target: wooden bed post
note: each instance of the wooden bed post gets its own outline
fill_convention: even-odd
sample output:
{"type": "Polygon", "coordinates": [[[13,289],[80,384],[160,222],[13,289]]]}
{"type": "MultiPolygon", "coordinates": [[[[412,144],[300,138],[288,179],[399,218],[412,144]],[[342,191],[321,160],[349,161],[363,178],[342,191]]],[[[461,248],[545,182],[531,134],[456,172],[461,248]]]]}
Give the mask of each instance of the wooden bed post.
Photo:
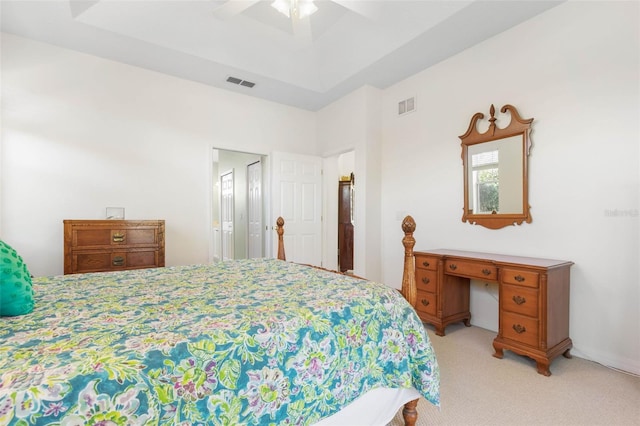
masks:
{"type": "Polygon", "coordinates": [[[278,247],[277,258],[284,261],[286,260],[283,237],[284,231],[284,220],[282,217],[278,217],[276,224],[277,225],[276,229],[278,236],[278,247]]]}
{"type": "MultiPolygon", "coordinates": [[[[415,308],[417,299],[417,291],[415,279],[415,262],[413,249],[415,245],[415,239],[413,236],[416,226],[414,219],[409,215],[404,218],[402,225],[402,229],[405,235],[402,241],[405,248],[405,252],[403,276],[401,293],[409,303],[409,304],[415,308]]],[[[405,403],[402,413],[405,426],[415,426],[418,416],[417,409],[418,399],[405,403]]]]}
{"type": "Polygon", "coordinates": [[[402,223],[402,229],[405,235],[402,241],[405,248],[404,268],[401,293],[410,304],[411,306],[415,307],[417,299],[417,292],[415,280],[414,255],[413,250],[415,243],[415,239],[413,236],[416,226],[414,219],[410,216],[406,216],[402,223]]]}
{"type": "Polygon", "coordinates": [[[402,413],[405,426],[415,426],[418,416],[417,409],[418,399],[416,399],[405,403],[402,413]]]}

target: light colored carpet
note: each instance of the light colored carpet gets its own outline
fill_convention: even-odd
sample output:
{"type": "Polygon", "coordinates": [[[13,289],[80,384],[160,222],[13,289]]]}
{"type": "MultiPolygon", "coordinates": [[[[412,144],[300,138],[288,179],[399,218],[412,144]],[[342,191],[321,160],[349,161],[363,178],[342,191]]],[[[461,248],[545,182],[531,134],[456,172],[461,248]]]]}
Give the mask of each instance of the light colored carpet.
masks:
{"type": "MultiPolygon", "coordinates": [[[[534,361],[505,350],[503,360],[493,357],[492,342],[497,333],[476,327],[464,327],[461,323],[447,326],[445,337],[436,336],[430,326],[426,327],[436,353],[441,373],[441,408],[436,408],[421,397],[418,406],[418,426],[435,425],[600,425],[615,426],[640,425],[640,378],[610,369],[596,363],[575,357],[568,359],[561,356],[553,361],[550,368],[552,375],[546,378],[536,372],[534,361]]],[[[403,424],[400,412],[388,426],[399,426],[403,424]]]]}

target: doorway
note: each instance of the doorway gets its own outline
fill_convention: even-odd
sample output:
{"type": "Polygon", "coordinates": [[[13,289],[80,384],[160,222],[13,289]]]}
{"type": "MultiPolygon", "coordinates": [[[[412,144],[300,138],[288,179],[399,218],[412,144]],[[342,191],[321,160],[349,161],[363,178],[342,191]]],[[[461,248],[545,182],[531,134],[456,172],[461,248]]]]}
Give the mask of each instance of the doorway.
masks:
{"type": "Polygon", "coordinates": [[[342,272],[353,273],[354,268],[355,232],[355,217],[354,212],[356,191],[354,170],[355,168],[355,151],[349,151],[338,156],[338,178],[337,220],[338,224],[337,229],[337,255],[338,270],[342,272]]]}
{"type": "Polygon", "coordinates": [[[253,257],[275,257],[277,242],[275,234],[275,221],[278,216],[285,217],[285,245],[287,249],[287,260],[322,266],[322,161],[321,157],[283,152],[271,152],[269,156],[221,149],[211,147],[210,203],[211,207],[210,262],[223,261],[222,246],[223,236],[222,213],[222,172],[233,171],[233,185],[229,185],[234,195],[227,197],[233,209],[232,220],[224,220],[234,224],[225,227],[226,235],[233,235],[233,259],[242,259],[253,257]]]}
{"type": "Polygon", "coordinates": [[[352,172],[349,176],[341,176],[338,186],[338,261],[339,271],[345,273],[353,273],[354,238],[353,209],[353,203],[355,184],[354,175],[352,172]]]}
{"type": "Polygon", "coordinates": [[[251,257],[263,257],[265,252],[264,235],[264,222],[263,177],[265,156],[257,154],[212,148],[212,189],[211,216],[212,220],[210,254],[210,261],[218,261],[232,259],[243,259],[251,257]]]}

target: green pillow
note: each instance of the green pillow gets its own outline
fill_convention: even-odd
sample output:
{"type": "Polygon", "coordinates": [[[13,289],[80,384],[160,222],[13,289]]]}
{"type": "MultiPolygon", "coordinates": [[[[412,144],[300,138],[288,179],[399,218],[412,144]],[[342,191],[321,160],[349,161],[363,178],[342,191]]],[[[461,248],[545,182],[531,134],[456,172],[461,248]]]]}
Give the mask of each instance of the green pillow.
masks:
{"type": "Polygon", "coordinates": [[[31,276],[23,260],[11,246],[0,240],[0,316],[14,316],[27,314],[33,311],[34,302],[31,276]]]}

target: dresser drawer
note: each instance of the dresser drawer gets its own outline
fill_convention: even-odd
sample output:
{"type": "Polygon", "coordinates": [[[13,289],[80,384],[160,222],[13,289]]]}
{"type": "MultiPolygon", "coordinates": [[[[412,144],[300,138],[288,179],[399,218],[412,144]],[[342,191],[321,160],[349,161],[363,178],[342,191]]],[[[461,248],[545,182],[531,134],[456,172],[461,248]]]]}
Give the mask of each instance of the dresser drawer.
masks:
{"type": "Polygon", "coordinates": [[[417,313],[423,312],[432,315],[436,315],[436,301],[437,299],[435,294],[422,291],[418,289],[417,294],[416,306],[415,309],[419,312],[417,313]]]}
{"type": "Polygon", "coordinates": [[[435,271],[437,270],[438,258],[419,254],[420,253],[415,253],[415,263],[416,269],[423,269],[435,271]]]}
{"type": "Polygon", "coordinates": [[[500,302],[503,310],[525,315],[536,318],[538,317],[538,290],[528,287],[503,284],[501,288],[500,302]]]}
{"type": "Polygon", "coordinates": [[[493,281],[497,281],[497,269],[495,266],[484,263],[479,263],[468,261],[450,259],[445,261],[444,274],[450,273],[454,275],[467,277],[475,279],[493,281]]]}
{"type": "Polygon", "coordinates": [[[161,266],[159,263],[159,254],[157,250],[149,249],[139,249],[122,252],[118,251],[80,251],[72,253],[72,265],[74,273],[80,273],[106,271],[112,271],[128,269],[148,268],[161,266]]]}
{"type": "Polygon", "coordinates": [[[534,288],[538,288],[539,284],[539,273],[531,271],[516,269],[505,268],[502,270],[501,281],[504,283],[530,287],[534,288]]]}
{"type": "Polygon", "coordinates": [[[73,248],[83,248],[106,247],[117,245],[126,245],[130,246],[143,245],[157,245],[159,238],[157,228],[127,229],[111,229],[107,227],[87,228],[81,228],[79,227],[73,230],[73,248]]]}
{"type": "Polygon", "coordinates": [[[503,337],[509,339],[520,342],[524,344],[536,347],[538,346],[538,320],[526,316],[508,312],[502,312],[502,329],[503,337]]]}
{"type": "Polygon", "coordinates": [[[434,293],[436,290],[437,276],[437,272],[429,270],[417,268],[415,273],[416,277],[416,285],[418,290],[434,293]]]}

